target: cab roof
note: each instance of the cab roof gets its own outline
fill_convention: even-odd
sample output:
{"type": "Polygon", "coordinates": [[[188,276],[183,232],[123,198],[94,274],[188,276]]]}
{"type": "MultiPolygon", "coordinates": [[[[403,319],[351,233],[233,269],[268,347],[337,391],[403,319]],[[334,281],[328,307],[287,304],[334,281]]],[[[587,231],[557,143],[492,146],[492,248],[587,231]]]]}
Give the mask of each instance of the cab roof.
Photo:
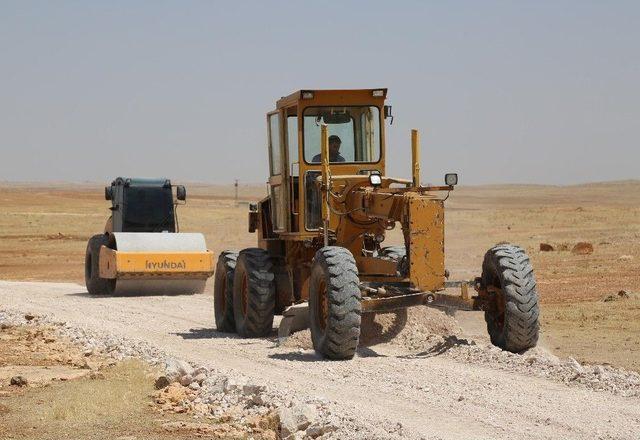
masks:
{"type": "Polygon", "coordinates": [[[130,186],[158,187],[170,187],[171,183],[169,179],[165,178],[137,178],[117,177],[112,183],[113,186],[119,185],[130,186]]]}
{"type": "Polygon", "coordinates": [[[372,88],[370,89],[302,89],[294,92],[287,96],[282,97],[275,103],[278,109],[295,105],[301,102],[306,106],[311,104],[320,105],[362,105],[371,104],[382,105],[387,95],[387,88],[372,88]]]}

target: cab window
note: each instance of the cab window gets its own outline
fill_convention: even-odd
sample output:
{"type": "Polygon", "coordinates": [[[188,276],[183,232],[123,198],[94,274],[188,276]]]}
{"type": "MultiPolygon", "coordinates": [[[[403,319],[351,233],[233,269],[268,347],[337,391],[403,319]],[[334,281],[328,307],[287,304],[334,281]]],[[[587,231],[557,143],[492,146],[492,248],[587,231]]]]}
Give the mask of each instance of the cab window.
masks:
{"type": "Polygon", "coordinates": [[[380,158],[380,113],[378,108],[373,106],[352,106],[348,107],[309,107],[304,110],[303,116],[304,158],[307,163],[320,163],[320,124],[327,124],[330,143],[337,143],[339,148],[334,147],[330,153],[330,162],[335,163],[378,162],[380,158]]]}
{"type": "Polygon", "coordinates": [[[280,116],[278,112],[269,116],[269,130],[270,152],[271,176],[281,174],[281,163],[279,122],[280,116]]]}

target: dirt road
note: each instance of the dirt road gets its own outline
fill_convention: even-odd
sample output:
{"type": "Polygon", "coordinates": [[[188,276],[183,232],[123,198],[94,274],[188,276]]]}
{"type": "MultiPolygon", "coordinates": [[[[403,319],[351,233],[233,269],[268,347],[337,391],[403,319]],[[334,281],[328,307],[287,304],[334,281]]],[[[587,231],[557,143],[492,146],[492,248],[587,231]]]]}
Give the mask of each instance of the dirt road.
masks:
{"type": "MultiPolygon", "coordinates": [[[[180,358],[240,372],[250,378],[297,393],[325,398],[335,402],[346,413],[356,415],[369,425],[400,426],[402,436],[409,438],[473,439],[566,438],[637,439],[640,435],[640,393],[627,398],[617,392],[599,391],[574,381],[571,386],[555,378],[543,378],[545,371],[535,371],[536,358],[531,358],[533,374],[511,371],[503,361],[498,368],[489,361],[465,360],[447,355],[448,348],[455,347],[457,339],[449,346],[443,345],[437,350],[411,351],[381,346],[364,347],[353,361],[341,362],[324,361],[316,357],[312,350],[275,345],[274,339],[241,339],[213,331],[212,297],[208,295],[183,296],[105,297],[89,297],[83,286],[67,283],[0,282],[0,307],[38,314],[47,314],[68,323],[148,342],[180,358]]],[[[501,354],[487,348],[488,356],[504,361],[501,354]]]]}

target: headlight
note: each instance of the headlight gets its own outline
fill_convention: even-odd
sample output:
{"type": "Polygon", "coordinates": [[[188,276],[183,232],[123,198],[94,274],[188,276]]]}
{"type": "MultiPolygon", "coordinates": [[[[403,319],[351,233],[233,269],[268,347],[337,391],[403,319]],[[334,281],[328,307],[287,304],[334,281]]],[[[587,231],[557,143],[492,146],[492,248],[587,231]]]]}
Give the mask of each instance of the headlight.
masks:
{"type": "Polygon", "coordinates": [[[380,174],[375,173],[369,175],[369,179],[370,183],[373,187],[377,187],[381,185],[382,183],[382,179],[380,174]]]}
{"type": "Polygon", "coordinates": [[[458,181],[458,175],[455,173],[448,173],[446,174],[445,175],[445,184],[448,186],[453,186],[457,185],[458,181]]]}

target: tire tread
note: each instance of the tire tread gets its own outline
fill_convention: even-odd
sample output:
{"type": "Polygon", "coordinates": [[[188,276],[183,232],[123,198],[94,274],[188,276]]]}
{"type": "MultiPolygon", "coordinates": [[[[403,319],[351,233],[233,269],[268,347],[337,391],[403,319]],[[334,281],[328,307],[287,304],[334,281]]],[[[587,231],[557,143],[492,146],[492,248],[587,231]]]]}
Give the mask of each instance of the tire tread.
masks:
{"type": "MultiPolygon", "coordinates": [[[[334,246],[328,246],[317,251],[313,264],[321,266],[325,272],[329,307],[329,314],[324,334],[321,334],[321,330],[312,325],[312,337],[316,351],[330,359],[350,359],[354,356],[358,346],[360,336],[361,316],[361,296],[357,266],[351,253],[345,248],[334,246]]],[[[310,306],[310,314],[313,313],[310,306]]],[[[316,318],[310,317],[311,321],[316,318]]]]}
{"type": "Polygon", "coordinates": [[[533,347],[537,344],[539,333],[539,300],[534,273],[528,256],[524,250],[518,246],[507,244],[502,244],[493,247],[485,254],[482,279],[485,286],[491,284],[492,277],[497,276],[500,281],[505,300],[505,306],[504,329],[493,328],[493,311],[485,311],[485,318],[492,343],[506,350],[513,352],[520,352],[533,347]]]}
{"type": "MultiPolygon", "coordinates": [[[[249,248],[241,251],[238,256],[238,264],[241,259],[247,274],[248,291],[247,315],[245,320],[238,320],[238,313],[243,316],[239,309],[240,305],[234,306],[238,309],[235,313],[236,329],[242,337],[261,337],[268,336],[272,331],[275,308],[275,279],[273,263],[269,254],[266,250],[259,248],[249,248]]],[[[238,287],[234,284],[234,302],[239,297],[236,291],[238,287]]]]}

